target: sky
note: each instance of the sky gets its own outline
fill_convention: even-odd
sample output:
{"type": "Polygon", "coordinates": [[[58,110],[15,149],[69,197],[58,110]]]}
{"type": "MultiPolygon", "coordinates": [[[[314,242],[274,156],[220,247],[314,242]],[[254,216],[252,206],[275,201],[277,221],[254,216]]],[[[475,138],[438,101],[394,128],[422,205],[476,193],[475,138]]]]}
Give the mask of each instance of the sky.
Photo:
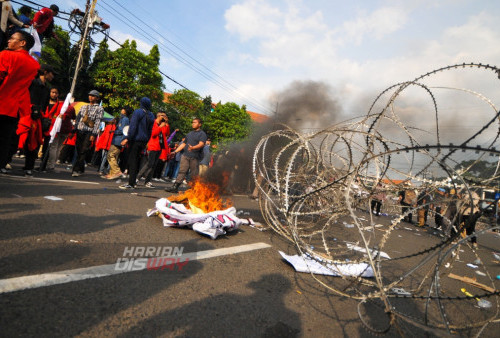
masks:
{"type": "MultiPolygon", "coordinates": [[[[110,23],[110,36],[121,42],[130,39],[136,40],[139,49],[147,54],[154,44],[159,44],[161,56],[160,70],[179,83],[204,97],[210,95],[214,102],[235,102],[252,111],[265,114],[274,114],[282,101],[298,88],[315,90],[319,87],[330,96],[330,100],[343,118],[362,115],[368,111],[371,103],[379,93],[393,84],[409,80],[440,67],[465,62],[473,62],[500,66],[500,30],[498,24],[500,17],[500,2],[496,0],[362,0],[349,2],[333,0],[214,0],[210,1],[190,0],[154,0],[142,1],[97,0],[97,9],[104,22],[110,23]]],[[[471,80],[478,91],[491,95],[498,93],[498,81],[483,83],[478,80],[471,80]]],[[[53,0],[62,10],[67,12],[76,7],[84,10],[85,0],[53,0]]],[[[171,92],[182,87],[164,77],[165,91],[171,92]]],[[[463,85],[464,78],[451,77],[444,82],[448,85],[463,85]]],[[[65,26],[67,22],[56,19],[56,23],[65,26]]],[[[51,4],[46,0],[39,3],[46,5],[51,4]]],[[[111,49],[118,47],[110,43],[111,49]]]]}

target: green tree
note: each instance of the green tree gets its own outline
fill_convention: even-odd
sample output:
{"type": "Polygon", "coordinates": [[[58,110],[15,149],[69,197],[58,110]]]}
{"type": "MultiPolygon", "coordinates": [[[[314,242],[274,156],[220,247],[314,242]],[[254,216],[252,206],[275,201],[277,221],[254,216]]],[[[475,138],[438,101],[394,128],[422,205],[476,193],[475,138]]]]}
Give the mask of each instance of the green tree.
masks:
{"type": "Polygon", "coordinates": [[[56,25],[54,28],[54,33],[58,36],[59,41],[53,38],[47,39],[44,44],[40,60],[41,63],[50,65],[53,67],[57,74],[51,84],[59,88],[62,95],[63,94],[68,93],[71,85],[71,79],[73,76],[70,65],[77,61],[74,58],[74,54],[71,46],[69,34],[67,32],[63,31],[61,27],[56,25]]]}
{"type": "Polygon", "coordinates": [[[461,162],[455,166],[455,170],[462,169],[469,169],[464,175],[466,177],[480,178],[483,179],[491,178],[496,171],[497,163],[488,162],[483,160],[479,161],[473,160],[467,160],[461,162]]]}
{"type": "Polygon", "coordinates": [[[250,115],[248,114],[244,105],[241,107],[235,103],[229,102],[222,104],[219,102],[207,118],[204,124],[204,129],[215,143],[229,143],[242,140],[246,138],[250,135],[252,127],[252,121],[250,115]]]}
{"type": "Polygon", "coordinates": [[[127,105],[132,107],[137,106],[138,102],[141,97],[147,96],[156,104],[161,103],[163,99],[163,85],[161,75],[159,72],[159,52],[156,44],[151,50],[149,55],[146,55],[137,50],[137,45],[135,41],[130,42],[127,40],[121,47],[116,50],[108,53],[109,57],[98,64],[95,79],[95,85],[103,91],[103,105],[110,108],[111,111],[117,112],[122,107],[127,105]]]}
{"type": "Polygon", "coordinates": [[[183,135],[191,131],[191,123],[193,118],[202,116],[204,106],[200,95],[195,92],[185,89],[181,89],[179,90],[175,90],[173,94],[168,98],[169,103],[171,106],[169,117],[170,123],[180,130],[183,135]]]}
{"type": "MultiPolygon", "coordinates": [[[[97,75],[97,74],[100,64],[104,62],[110,58],[111,50],[110,52],[109,47],[107,39],[103,39],[99,44],[99,47],[95,54],[89,67],[88,68],[88,73],[90,78],[95,79],[97,75]]],[[[95,87],[99,90],[102,91],[103,89],[104,88],[95,87]]]]}

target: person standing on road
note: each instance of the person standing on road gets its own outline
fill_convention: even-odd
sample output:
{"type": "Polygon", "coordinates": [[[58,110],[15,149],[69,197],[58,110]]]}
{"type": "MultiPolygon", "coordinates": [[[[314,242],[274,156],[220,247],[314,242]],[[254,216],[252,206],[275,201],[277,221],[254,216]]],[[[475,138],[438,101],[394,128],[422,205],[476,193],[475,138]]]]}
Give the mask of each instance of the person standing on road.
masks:
{"type": "Polygon", "coordinates": [[[118,119],[116,130],[115,130],[107,156],[107,160],[110,166],[110,170],[108,174],[104,178],[112,180],[117,178],[122,175],[118,161],[122,148],[121,142],[124,140],[125,136],[124,130],[129,126],[129,117],[132,113],[131,108],[128,107],[121,109],[119,121],[118,119]]]}
{"type": "Polygon", "coordinates": [[[40,66],[27,52],[34,46],[34,39],[28,32],[20,31],[13,34],[8,41],[8,50],[0,51],[0,156],[0,169],[1,173],[7,173],[5,167],[8,161],[11,147],[11,143],[14,137],[19,117],[28,116],[31,114],[31,104],[29,92],[29,86],[36,75],[40,66]]]}
{"type": "Polygon", "coordinates": [[[49,133],[52,121],[48,116],[47,107],[49,106],[50,98],[50,83],[54,78],[54,71],[52,67],[44,64],[40,69],[38,78],[34,79],[29,88],[32,107],[33,111],[37,110],[40,114],[44,140],[42,149],[42,153],[45,153],[49,143],[50,137],[49,133]]]}
{"type": "Polygon", "coordinates": [[[75,126],[77,135],[76,138],[76,146],[77,156],[76,161],[73,166],[72,175],[74,177],[81,176],[85,170],[85,158],[87,153],[98,134],[100,123],[104,113],[103,108],[98,104],[101,94],[96,90],[89,91],[89,104],[82,107],[77,117],[75,126]]]}
{"type": "MultiPolygon", "coordinates": [[[[70,105],[66,110],[64,114],[61,115],[61,109],[64,102],[58,101],[59,105],[57,112],[52,123],[52,129],[57,118],[61,119],[61,125],[59,131],[55,136],[53,142],[49,145],[46,168],[48,170],[55,170],[55,163],[56,163],[62,148],[64,142],[73,128],[72,121],[74,121],[76,117],[74,107],[70,105]]],[[[57,88],[51,88],[51,98],[53,93],[53,91],[57,88]]]]}
{"type": "Polygon", "coordinates": [[[199,176],[202,177],[205,175],[208,170],[211,160],[211,149],[210,151],[211,140],[207,139],[202,151],[202,158],[200,162],[199,169],[199,176]]]}
{"type": "Polygon", "coordinates": [[[121,189],[134,189],[136,185],[136,180],[141,157],[141,155],[145,149],[147,143],[151,136],[153,126],[155,118],[153,113],[151,111],[151,100],[146,97],[140,98],[140,108],[135,110],[132,115],[130,122],[129,130],[127,135],[121,143],[122,146],[129,145],[129,165],[128,169],[129,173],[129,183],[118,187],[121,189]]]}
{"type": "Polygon", "coordinates": [[[380,212],[382,204],[385,200],[386,199],[386,195],[384,191],[383,192],[384,187],[380,182],[376,187],[371,202],[371,212],[377,216],[380,216],[380,212]]]}
{"type": "Polygon", "coordinates": [[[198,176],[199,168],[199,163],[202,157],[203,148],[207,140],[207,136],[201,128],[202,126],[202,122],[200,118],[196,118],[192,120],[192,128],[193,130],[186,135],[185,140],[173,153],[176,154],[184,149],[185,151],[181,158],[179,172],[175,182],[170,188],[164,189],[168,192],[177,193],[179,187],[190,169],[190,176],[192,181],[198,176]]]}
{"type": "Polygon", "coordinates": [[[406,184],[404,184],[408,187],[402,190],[398,193],[399,197],[399,202],[402,207],[402,213],[403,215],[407,213],[408,211],[408,215],[404,216],[404,220],[411,224],[413,224],[412,219],[412,209],[410,209],[416,205],[417,195],[414,189],[411,189],[411,184],[410,182],[406,182],[406,184]]]}
{"type": "Polygon", "coordinates": [[[170,130],[167,122],[168,120],[167,116],[165,112],[158,112],[157,117],[153,125],[151,136],[148,142],[147,151],[148,149],[148,159],[139,172],[137,177],[139,178],[143,176],[145,177],[145,187],[154,188],[151,182],[153,175],[153,171],[157,165],[162,151],[165,147],[170,130]]]}

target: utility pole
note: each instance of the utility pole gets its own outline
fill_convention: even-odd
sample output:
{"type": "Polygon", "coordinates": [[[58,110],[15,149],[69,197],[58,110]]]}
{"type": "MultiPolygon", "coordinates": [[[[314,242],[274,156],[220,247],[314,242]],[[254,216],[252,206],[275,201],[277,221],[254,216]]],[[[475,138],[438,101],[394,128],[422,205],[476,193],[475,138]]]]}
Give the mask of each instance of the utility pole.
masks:
{"type": "Polygon", "coordinates": [[[70,90],[70,93],[73,94],[76,86],[77,76],[79,71],[81,67],[83,53],[85,46],[86,41],[89,27],[91,23],[92,18],[94,17],[94,13],[97,0],[92,0],[92,4],[89,6],[91,0],[87,0],[86,10],[85,17],[86,17],[85,24],[85,29],[83,34],[80,40],[80,49],[78,58],[72,83],[70,90]]]}

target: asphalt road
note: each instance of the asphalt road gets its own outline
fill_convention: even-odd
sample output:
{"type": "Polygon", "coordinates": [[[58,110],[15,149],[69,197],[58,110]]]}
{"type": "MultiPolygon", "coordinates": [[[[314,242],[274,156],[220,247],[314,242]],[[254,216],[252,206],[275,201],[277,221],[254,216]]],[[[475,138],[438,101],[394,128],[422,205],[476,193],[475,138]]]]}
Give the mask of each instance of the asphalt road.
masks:
{"type": "MultiPolygon", "coordinates": [[[[213,240],[187,229],[164,228],[159,217],[146,218],[146,211],[154,206],[155,199],[170,196],[162,190],[168,185],[160,183],[156,189],[140,188],[133,191],[118,190],[119,182],[99,179],[94,168],[89,168],[84,176],[73,179],[67,166],[58,166],[55,172],[46,174],[38,173],[32,178],[24,178],[20,169],[0,178],[0,283],[13,278],[38,275],[34,280],[40,281],[44,273],[66,271],[77,274],[76,269],[115,264],[126,248],[143,246],[183,248],[184,252],[198,253],[226,248],[230,251],[254,244],[255,250],[237,253],[221,253],[217,256],[190,260],[186,265],[157,271],[143,270],[0,293],[0,336],[115,336],[262,337],[292,337],[373,336],[360,322],[357,312],[357,301],[335,295],[317,282],[308,274],[298,273],[281,259],[278,249],[292,255],[296,253],[294,246],[270,230],[262,231],[244,225],[234,233],[213,240]]],[[[263,222],[257,202],[246,196],[229,196],[237,209],[258,222],[263,222]]],[[[440,241],[434,233],[422,231],[417,237],[416,232],[402,228],[398,243],[393,248],[401,251],[401,244],[418,246],[418,240],[440,241]]],[[[492,251],[500,251],[498,237],[492,233],[479,238],[480,250],[489,258],[492,251]]],[[[494,336],[500,326],[492,324],[483,332],[483,336],[494,336]]],[[[405,325],[405,334],[421,336],[423,331],[405,325]]],[[[488,262],[491,273],[500,274],[499,264],[488,262]]],[[[375,314],[372,319],[379,324],[386,319],[381,313],[379,318],[375,314]]],[[[397,336],[402,333],[392,327],[387,336],[397,336]]],[[[381,224],[390,224],[388,217],[379,219],[381,224]]],[[[462,275],[468,271],[464,266],[462,275]]]]}

